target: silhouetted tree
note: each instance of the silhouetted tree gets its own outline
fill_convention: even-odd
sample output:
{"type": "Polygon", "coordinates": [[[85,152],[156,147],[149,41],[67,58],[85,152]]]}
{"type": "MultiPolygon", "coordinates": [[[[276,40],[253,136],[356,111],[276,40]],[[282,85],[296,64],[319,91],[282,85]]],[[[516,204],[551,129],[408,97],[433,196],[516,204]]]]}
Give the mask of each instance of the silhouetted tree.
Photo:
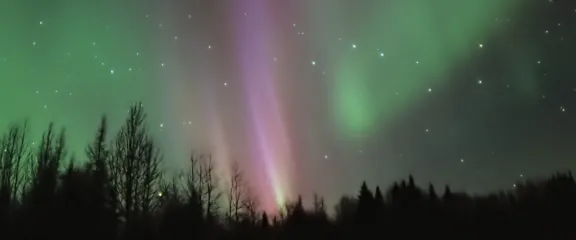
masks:
{"type": "Polygon", "coordinates": [[[346,223],[350,220],[355,218],[354,217],[358,209],[358,200],[352,197],[348,196],[343,196],[336,205],[334,211],[335,209],[335,214],[336,222],[339,223],[346,223]]]}
{"type": "Polygon", "coordinates": [[[94,235],[96,238],[108,238],[114,236],[116,229],[116,211],[117,207],[115,199],[115,192],[111,182],[108,166],[111,156],[111,151],[106,143],[107,127],[107,121],[103,115],[94,140],[85,150],[88,160],[86,172],[91,178],[86,188],[90,189],[89,195],[91,199],[89,208],[93,210],[92,215],[88,220],[91,225],[99,227],[94,235]]]}
{"type": "Polygon", "coordinates": [[[249,186],[245,186],[244,188],[244,192],[241,201],[241,205],[242,205],[245,212],[244,214],[245,219],[252,224],[256,223],[258,212],[259,205],[257,198],[257,197],[253,191],[249,186]]]}
{"type": "Polygon", "coordinates": [[[431,184],[429,184],[428,197],[431,202],[434,203],[438,201],[438,197],[436,193],[433,185],[431,184]]]}
{"type": "Polygon", "coordinates": [[[205,160],[201,165],[201,174],[200,174],[202,181],[202,193],[205,204],[205,215],[208,221],[213,222],[219,208],[218,202],[220,198],[222,193],[218,189],[218,178],[215,173],[215,167],[210,154],[203,159],[205,160]]]}
{"type": "Polygon", "coordinates": [[[137,222],[147,220],[155,206],[156,202],[154,197],[158,194],[158,184],[161,177],[159,167],[161,158],[153,140],[147,135],[145,124],[146,117],[142,104],[139,103],[134,105],[130,108],[128,117],[118,133],[114,142],[115,148],[108,164],[111,176],[111,183],[114,190],[114,194],[119,204],[117,204],[126,224],[126,234],[130,235],[138,227],[137,222]]]}
{"type": "Polygon", "coordinates": [[[261,228],[265,231],[269,228],[270,224],[268,218],[268,216],[265,211],[264,213],[263,211],[262,215],[261,224],[261,228]]]}
{"type": "Polygon", "coordinates": [[[243,180],[243,176],[240,170],[237,162],[233,162],[232,169],[230,179],[230,184],[228,194],[228,202],[227,217],[230,223],[238,223],[240,220],[240,213],[241,215],[244,208],[244,206],[242,203],[244,197],[243,194],[245,190],[243,188],[244,184],[243,180]]]}
{"type": "Polygon", "coordinates": [[[303,228],[307,223],[307,216],[306,212],[303,206],[302,197],[298,195],[298,198],[296,202],[287,204],[286,208],[287,210],[286,223],[288,230],[293,232],[296,234],[300,234],[300,233],[303,229],[303,228]]]}
{"type": "Polygon", "coordinates": [[[0,223],[2,226],[0,229],[6,225],[4,221],[6,221],[10,210],[17,202],[21,193],[24,174],[23,175],[25,165],[23,164],[28,154],[27,121],[22,124],[14,124],[10,126],[7,133],[3,135],[0,141],[0,223]]]}
{"type": "Polygon", "coordinates": [[[375,209],[375,201],[374,196],[367,186],[365,181],[363,182],[358,196],[358,200],[357,219],[360,223],[367,223],[373,220],[374,213],[375,209]]]}
{"type": "Polygon", "coordinates": [[[375,203],[379,211],[383,210],[384,204],[384,198],[379,187],[379,186],[376,187],[375,196],[375,203]]]}
{"type": "Polygon", "coordinates": [[[41,142],[32,161],[32,172],[31,185],[26,197],[27,204],[28,217],[32,220],[30,226],[37,230],[33,232],[27,232],[25,237],[40,236],[56,236],[58,222],[58,218],[54,218],[57,214],[58,207],[57,206],[56,192],[58,184],[59,167],[65,155],[65,144],[64,129],[59,135],[55,135],[53,131],[53,124],[50,124],[47,131],[43,134],[41,142]]]}

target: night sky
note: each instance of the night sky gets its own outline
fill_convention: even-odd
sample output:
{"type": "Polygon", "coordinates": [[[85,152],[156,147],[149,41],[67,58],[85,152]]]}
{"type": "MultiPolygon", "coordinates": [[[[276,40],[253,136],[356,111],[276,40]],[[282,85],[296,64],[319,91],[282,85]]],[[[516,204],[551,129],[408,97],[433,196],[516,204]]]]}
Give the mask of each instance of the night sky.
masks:
{"type": "Polygon", "coordinates": [[[0,3],[0,127],[26,119],[30,121],[32,141],[37,141],[50,122],[66,127],[70,155],[84,161],[84,148],[94,136],[101,115],[106,114],[111,124],[111,134],[119,128],[131,104],[141,100],[148,114],[148,127],[163,149],[167,173],[185,168],[191,152],[211,153],[224,178],[234,160],[240,163],[264,208],[268,209],[301,193],[307,199],[315,192],[325,197],[330,206],[343,194],[355,194],[362,181],[385,187],[411,173],[419,184],[451,185],[454,189],[477,193],[512,187],[515,182],[573,168],[576,162],[576,0],[361,0],[131,0],[5,0],[0,3]]]}

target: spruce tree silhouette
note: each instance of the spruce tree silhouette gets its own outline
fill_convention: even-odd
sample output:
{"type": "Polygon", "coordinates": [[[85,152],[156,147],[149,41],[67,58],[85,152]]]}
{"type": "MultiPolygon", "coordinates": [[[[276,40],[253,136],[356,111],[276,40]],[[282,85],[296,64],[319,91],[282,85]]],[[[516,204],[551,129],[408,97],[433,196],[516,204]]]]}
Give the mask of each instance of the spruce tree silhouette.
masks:
{"type": "Polygon", "coordinates": [[[262,230],[265,231],[270,227],[270,222],[269,224],[268,216],[266,212],[264,212],[262,213],[261,226],[262,230]]]}
{"type": "Polygon", "coordinates": [[[375,201],[374,197],[372,193],[367,186],[366,182],[363,182],[361,186],[360,191],[358,198],[357,221],[361,224],[367,224],[373,221],[373,219],[375,208],[375,201]]]}
{"type": "Polygon", "coordinates": [[[438,200],[438,197],[435,191],[435,190],[434,186],[430,183],[429,185],[428,192],[428,198],[431,204],[436,204],[438,200]]]}

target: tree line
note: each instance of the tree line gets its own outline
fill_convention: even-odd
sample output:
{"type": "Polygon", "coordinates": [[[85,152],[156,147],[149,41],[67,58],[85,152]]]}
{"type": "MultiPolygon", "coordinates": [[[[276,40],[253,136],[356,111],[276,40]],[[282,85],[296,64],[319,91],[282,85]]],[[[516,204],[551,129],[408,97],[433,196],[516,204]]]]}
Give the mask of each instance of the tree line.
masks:
{"type": "Polygon", "coordinates": [[[298,238],[320,239],[334,239],[402,237],[447,237],[484,238],[505,233],[516,237],[539,233],[569,236],[574,233],[572,222],[576,212],[576,184],[570,172],[553,174],[549,179],[517,183],[514,189],[486,195],[471,196],[465,193],[452,191],[447,185],[441,194],[430,184],[427,189],[416,186],[412,177],[395,183],[383,192],[377,185],[373,190],[364,182],[356,196],[343,196],[334,208],[335,215],[329,217],[322,197],[314,195],[312,209],[305,209],[301,196],[285,205],[280,213],[267,213],[259,209],[257,198],[245,181],[240,166],[234,163],[230,176],[217,176],[210,155],[192,154],[187,171],[169,176],[161,170],[162,155],[157,144],[146,130],[146,115],[140,103],[132,105],[124,123],[115,135],[109,138],[106,119],[102,118],[93,141],[86,148],[86,161],[82,164],[67,156],[65,132],[55,130],[51,123],[36,146],[29,145],[27,123],[12,124],[0,139],[0,236],[8,239],[17,237],[27,239],[54,238],[115,239],[290,239],[298,238]]]}

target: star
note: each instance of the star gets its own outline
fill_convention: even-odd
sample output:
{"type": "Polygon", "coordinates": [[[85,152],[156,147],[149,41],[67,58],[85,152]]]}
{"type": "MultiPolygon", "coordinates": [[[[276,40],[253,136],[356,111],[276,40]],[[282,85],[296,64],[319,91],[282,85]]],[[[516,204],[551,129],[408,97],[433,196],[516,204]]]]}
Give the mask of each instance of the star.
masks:
{"type": "Polygon", "coordinates": [[[523,174],[518,175],[522,178],[523,178],[523,174]]]}
{"type": "Polygon", "coordinates": [[[161,128],[165,127],[164,126],[163,122],[162,124],[161,122],[159,126],[161,127],[159,128],[161,128]]]}
{"type": "Polygon", "coordinates": [[[516,184],[513,184],[513,187],[516,188],[516,184]]]}
{"type": "Polygon", "coordinates": [[[429,131],[429,129],[425,129],[425,132],[428,133],[429,131]]]}
{"type": "Polygon", "coordinates": [[[35,46],[36,44],[36,42],[32,42],[32,45],[35,46]]]}
{"type": "Polygon", "coordinates": [[[481,43],[477,45],[480,47],[478,48],[483,48],[484,45],[481,43]]]}
{"type": "Polygon", "coordinates": [[[164,67],[166,65],[163,63],[161,63],[161,66],[164,67]]]}
{"type": "Polygon", "coordinates": [[[419,64],[419,61],[416,61],[416,64],[419,64]]]}
{"type": "Polygon", "coordinates": [[[39,94],[39,91],[37,89],[35,93],[38,94],[39,94]]]}
{"type": "Polygon", "coordinates": [[[96,42],[92,42],[92,45],[95,46],[96,46],[96,42]]]}
{"type": "Polygon", "coordinates": [[[481,80],[479,80],[477,81],[479,85],[482,85],[483,83],[483,81],[481,80]]]}
{"type": "Polygon", "coordinates": [[[315,63],[317,62],[313,61],[310,63],[314,66],[317,64],[315,63]]]}
{"type": "Polygon", "coordinates": [[[141,54],[138,52],[137,51],[136,56],[139,56],[141,54]]]}
{"type": "Polygon", "coordinates": [[[430,88],[428,88],[428,92],[432,92],[432,89],[430,88]]]}
{"type": "Polygon", "coordinates": [[[189,14],[188,17],[188,19],[191,19],[192,15],[189,14]]]}
{"type": "Polygon", "coordinates": [[[327,159],[328,159],[328,155],[324,155],[324,158],[327,159]]]}
{"type": "Polygon", "coordinates": [[[541,64],[541,61],[537,61],[537,64],[541,64]]]}
{"type": "Polygon", "coordinates": [[[128,71],[132,71],[132,68],[128,68],[128,71]]]}
{"type": "Polygon", "coordinates": [[[177,40],[178,40],[178,36],[174,36],[174,39],[177,40]]]}
{"type": "Polygon", "coordinates": [[[224,82],[224,86],[227,86],[227,82],[224,82]]]}
{"type": "Polygon", "coordinates": [[[208,49],[211,49],[212,48],[210,44],[208,47],[208,49]]]}
{"type": "Polygon", "coordinates": [[[385,56],[383,52],[380,52],[379,56],[380,54],[380,57],[384,57],[385,56]]]}
{"type": "Polygon", "coordinates": [[[111,69],[110,72],[112,75],[115,73],[114,69],[111,69]]]}
{"type": "Polygon", "coordinates": [[[43,21],[40,21],[39,24],[42,25],[43,25],[43,21]]]}
{"type": "Polygon", "coordinates": [[[549,32],[549,30],[546,30],[545,33],[548,34],[549,32]]]}
{"type": "Polygon", "coordinates": [[[356,49],[355,48],[357,47],[356,44],[352,44],[352,48],[356,49]]]}
{"type": "Polygon", "coordinates": [[[460,160],[461,163],[464,163],[464,159],[462,157],[460,160]]]}

